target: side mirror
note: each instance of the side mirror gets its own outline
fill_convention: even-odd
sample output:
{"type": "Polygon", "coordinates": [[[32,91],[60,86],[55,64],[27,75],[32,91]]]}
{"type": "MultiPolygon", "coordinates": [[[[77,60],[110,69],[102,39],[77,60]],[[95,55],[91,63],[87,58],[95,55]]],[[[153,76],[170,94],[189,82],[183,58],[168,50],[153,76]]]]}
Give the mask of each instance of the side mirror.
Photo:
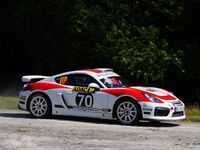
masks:
{"type": "Polygon", "coordinates": [[[91,83],[87,86],[90,88],[95,88],[96,91],[100,90],[100,88],[98,84],[94,83],[91,83]]]}

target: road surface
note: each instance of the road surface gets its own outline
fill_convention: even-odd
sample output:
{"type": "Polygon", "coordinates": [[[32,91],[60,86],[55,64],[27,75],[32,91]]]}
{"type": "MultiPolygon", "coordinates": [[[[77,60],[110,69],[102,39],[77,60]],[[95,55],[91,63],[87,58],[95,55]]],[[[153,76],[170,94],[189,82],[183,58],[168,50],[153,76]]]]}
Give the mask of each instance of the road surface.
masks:
{"type": "Polygon", "coordinates": [[[129,150],[133,149],[138,150],[200,150],[200,124],[196,123],[185,123],[181,122],[163,123],[157,123],[143,122],[136,126],[126,126],[120,125],[114,120],[106,120],[94,119],[71,117],[55,117],[52,119],[31,119],[28,113],[22,111],[4,110],[0,110],[0,150],[64,150],[83,149],[96,150],[122,150],[129,150]]]}

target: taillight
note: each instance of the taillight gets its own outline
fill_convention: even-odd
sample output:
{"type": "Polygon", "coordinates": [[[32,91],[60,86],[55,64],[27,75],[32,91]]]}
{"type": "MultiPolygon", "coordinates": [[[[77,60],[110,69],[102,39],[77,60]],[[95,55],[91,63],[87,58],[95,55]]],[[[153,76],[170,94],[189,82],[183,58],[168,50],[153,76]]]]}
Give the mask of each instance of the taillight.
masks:
{"type": "Polygon", "coordinates": [[[24,91],[29,90],[29,88],[28,84],[24,84],[22,90],[24,91]]]}

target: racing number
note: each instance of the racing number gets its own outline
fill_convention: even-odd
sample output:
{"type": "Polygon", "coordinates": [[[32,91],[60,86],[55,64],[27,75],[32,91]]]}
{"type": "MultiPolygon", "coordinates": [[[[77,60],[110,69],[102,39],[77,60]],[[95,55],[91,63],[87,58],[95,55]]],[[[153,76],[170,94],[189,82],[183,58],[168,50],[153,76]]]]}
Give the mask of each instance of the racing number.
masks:
{"type": "Polygon", "coordinates": [[[88,93],[78,93],[76,96],[76,102],[77,106],[86,107],[92,107],[93,105],[93,98],[92,94],[88,93]]]}

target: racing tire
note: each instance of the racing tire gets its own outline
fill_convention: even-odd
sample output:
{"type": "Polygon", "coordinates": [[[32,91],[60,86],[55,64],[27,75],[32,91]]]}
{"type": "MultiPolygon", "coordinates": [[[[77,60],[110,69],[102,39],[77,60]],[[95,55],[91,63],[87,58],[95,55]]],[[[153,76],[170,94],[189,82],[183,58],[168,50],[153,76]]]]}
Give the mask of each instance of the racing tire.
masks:
{"type": "Polygon", "coordinates": [[[33,118],[49,118],[51,115],[51,103],[48,97],[43,94],[36,94],[32,96],[31,96],[29,104],[29,109],[30,113],[33,118]]]}
{"type": "Polygon", "coordinates": [[[140,116],[140,114],[141,116],[140,111],[141,113],[140,108],[139,104],[138,104],[135,102],[131,100],[123,100],[125,101],[120,101],[117,105],[115,112],[116,113],[116,117],[119,123],[123,125],[130,125],[137,124],[139,122],[140,116]]]}

